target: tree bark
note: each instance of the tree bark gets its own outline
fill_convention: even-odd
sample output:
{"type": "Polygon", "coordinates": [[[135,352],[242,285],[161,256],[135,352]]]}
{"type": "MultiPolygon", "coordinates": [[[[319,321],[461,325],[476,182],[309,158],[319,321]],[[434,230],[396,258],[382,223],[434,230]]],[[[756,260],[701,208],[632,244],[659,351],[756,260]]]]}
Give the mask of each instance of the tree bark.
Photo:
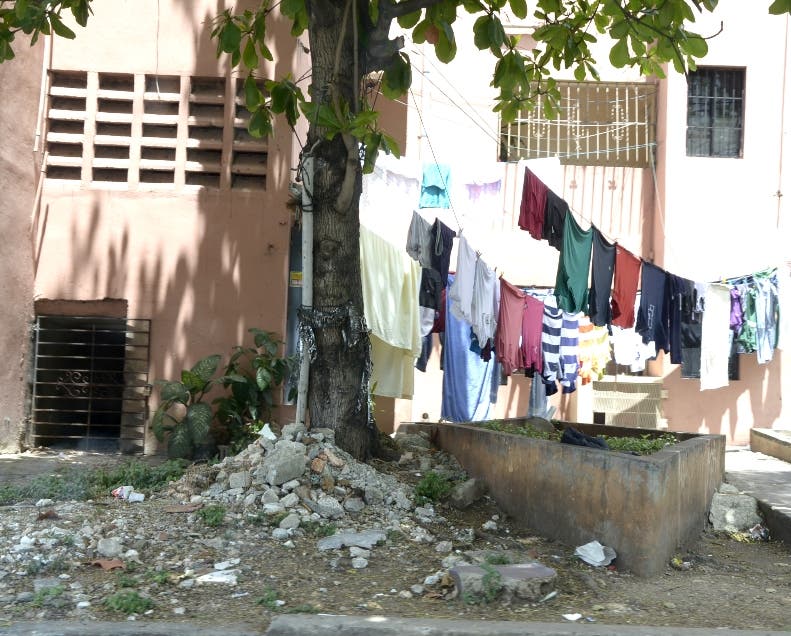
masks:
{"type": "MultiPolygon", "coordinates": [[[[307,147],[315,156],[313,194],[314,236],[314,330],[317,352],[310,371],[309,408],[312,427],[327,427],[335,430],[337,444],[358,459],[368,459],[376,445],[377,431],[368,412],[368,380],[370,364],[370,350],[367,329],[356,329],[355,317],[363,317],[363,306],[359,246],[359,201],[361,190],[361,170],[355,142],[349,152],[341,134],[328,141],[314,121],[310,123],[307,147]],[[341,194],[353,185],[352,197],[341,194]]],[[[354,77],[354,51],[351,7],[347,8],[347,0],[315,0],[307,2],[312,66],[312,100],[331,106],[341,100],[350,105],[354,105],[354,86],[359,86],[361,77],[354,77]]]]}

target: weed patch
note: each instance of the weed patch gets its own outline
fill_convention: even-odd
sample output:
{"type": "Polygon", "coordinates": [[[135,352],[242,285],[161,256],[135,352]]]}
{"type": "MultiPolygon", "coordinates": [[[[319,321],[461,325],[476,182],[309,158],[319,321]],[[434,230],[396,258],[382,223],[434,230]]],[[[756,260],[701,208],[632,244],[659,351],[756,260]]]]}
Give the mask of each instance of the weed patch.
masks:
{"type": "Polygon", "coordinates": [[[118,592],[106,598],[103,604],[110,610],[128,615],[133,614],[140,614],[152,608],[154,604],[151,599],[142,596],[136,591],[127,590],[127,591],[118,592]]]}
{"type": "Polygon", "coordinates": [[[451,482],[447,477],[434,471],[429,471],[418,483],[415,487],[416,504],[422,505],[428,502],[437,502],[446,497],[449,493],[451,489],[451,482]]]}
{"type": "Polygon", "coordinates": [[[209,527],[217,527],[223,524],[225,517],[225,508],[219,505],[211,505],[203,508],[198,511],[198,515],[204,524],[209,527]]]}

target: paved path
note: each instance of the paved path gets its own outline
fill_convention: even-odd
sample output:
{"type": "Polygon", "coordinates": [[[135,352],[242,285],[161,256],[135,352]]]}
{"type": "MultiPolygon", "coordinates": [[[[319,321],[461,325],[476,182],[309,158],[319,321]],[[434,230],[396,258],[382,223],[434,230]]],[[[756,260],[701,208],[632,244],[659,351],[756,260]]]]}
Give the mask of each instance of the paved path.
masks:
{"type": "Polygon", "coordinates": [[[742,449],[726,450],[725,463],[725,481],[742,491],[756,498],[772,537],[783,541],[791,548],[791,464],[767,455],[742,449]]]}

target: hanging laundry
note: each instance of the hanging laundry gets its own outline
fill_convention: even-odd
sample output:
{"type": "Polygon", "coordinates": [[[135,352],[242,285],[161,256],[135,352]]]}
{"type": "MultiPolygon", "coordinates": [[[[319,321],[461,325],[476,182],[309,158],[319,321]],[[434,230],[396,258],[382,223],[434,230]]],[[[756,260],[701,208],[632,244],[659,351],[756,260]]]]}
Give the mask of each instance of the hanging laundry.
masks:
{"type": "Polygon", "coordinates": [[[361,225],[360,237],[361,276],[365,317],[370,333],[373,367],[371,378],[372,387],[376,382],[376,394],[395,398],[411,398],[413,391],[413,363],[420,354],[422,345],[417,301],[420,270],[419,265],[408,257],[398,248],[361,225]]]}
{"type": "Polygon", "coordinates": [[[700,377],[701,332],[702,312],[698,308],[703,306],[705,295],[705,284],[693,282],[691,295],[685,295],[682,302],[681,325],[681,361],[683,377],[700,377]]]}
{"type": "Polygon", "coordinates": [[[553,296],[547,296],[544,301],[544,310],[542,324],[542,349],[543,369],[542,378],[545,385],[547,396],[557,393],[557,380],[562,377],[562,370],[560,360],[561,331],[563,322],[563,311],[556,306],[556,302],[553,296]]]}
{"type": "Polygon", "coordinates": [[[680,365],[683,361],[683,339],[682,335],[684,307],[691,307],[694,300],[694,282],[667,272],[666,277],[665,310],[666,316],[664,320],[669,340],[671,362],[680,365]]]}
{"type": "Polygon", "coordinates": [[[591,267],[591,282],[588,313],[594,326],[602,326],[610,324],[612,320],[612,312],[610,302],[610,295],[612,286],[615,263],[615,245],[608,242],[597,228],[593,227],[591,267]]]}
{"type": "Polygon", "coordinates": [[[739,292],[742,312],[742,322],[740,330],[737,334],[737,353],[751,353],[756,351],[758,345],[757,338],[757,320],[756,297],[758,292],[752,276],[739,279],[735,286],[739,292]]]}
{"type": "Polygon", "coordinates": [[[521,346],[522,364],[530,378],[536,372],[541,373],[543,368],[541,341],[544,309],[544,302],[528,294],[524,298],[524,308],[521,329],[521,346]]]}
{"type": "MultiPolygon", "coordinates": [[[[520,343],[526,294],[503,278],[499,278],[500,300],[495,341],[495,348],[497,359],[501,364],[505,375],[509,376],[516,370],[524,366],[520,343]]],[[[543,303],[541,303],[542,317],[543,315],[543,303]]]]}
{"type": "Polygon", "coordinates": [[[441,302],[442,287],[439,273],[436,270],[428,268],[421,268],[421,278],[419,296],[419,307],[426,308],[437,312],[441,307],[441,302]]]}
{"type": "Polygon", "coordinates": [[[472,302],[475,279],[476,263],[479,256],[462,234],[457,245],[457,256],[456,273],[453,284],[448,290],[450,311],[459,319],[472,325],[472,302]]]}
{"type": "Polygon", "coordinates": [[[402,157],[398,159],[383,152],[378,158],[372,174],[362,175],[362,190],[359,206],[359,214],[361,223],[381,236],[388,237],[400,237],[406,235],[410,220],[408,212],[415,209],[420,196],[421,164],[402,157]]]}
{"type": "Polygon", "coordinates": [[[419,203],[420,208],[450,208],[450,167],[446,165],[433,163],[424,165],[423,170],[419,203]]]}
{"type": "Polygon", "coordinates": [[[644,342],[654,341],[658,352],[661,349],[668,353],[670,347],[667,330],[663,320],[665,316],[666,272],[660,268],[650,263],[644,262],[642,268],[641,296],[635,329],[642,337],[644,342]]]}
{"type": "Polygon", "coordinates": [[[528,403],[528,408],[527,417],[538,417],[549,420],[554,413],[555,409],[549,405],[549,402],[544,384],[540,380],[540,374],[537,374],[532,377],[528,403]]]}
{"type": "MultiPolygon", "coordinates": [[[[443,350],[443,365],[444,369],[441,417],[456,422],[476,421],[489,419],[491,406],[496,401],[496,392],[499,385],[499,372],[495,373],[498,367],[494,358],[487,363],[470,350],[470,326],[465,322],[459,320],[446,308],[445,317],[445,336],[443,350]]],[[[452,283],[453,275],[449,275],[447,283],[452,283]]]]}
{"type": "Polygon", "coordinates": [[[493,345],[499,310],[499,287],[494,270],[485,263],[482,258],[478,258],[475,269],[475,279],[471,309],[471,321],[472,329],[482,347],[493,345]]]}
{"type": "Polygon", "coordinates": [[[628,366],[631,372],[635,373],[644,372],[647,361],[656,358],[656,348],[653,342],[644,343],[642,337],[632,328],[623,328],[612,326],[611,342],[614,362],[619,365],[628,366]]]}
{"type": "Polygon", "coordinates": [[[730,305],[730,317],[729,322],[731,330],[733,331],[735,335],[740,332],[744,321],[744,317],[741,302],[741,292],[737,287],[733,286],[730,289],[731,304],[730,305]]]}
{"type": "Polygon", "coordinates": [[[555,293],[559,307],[565,311],[576,314],[588,308],[588,280],[591,263],[591,255],[593,235],[592,227],[586,230],[581,228],[572,214],[568,213],[565,217],[562,246],[558,266],[555,287],[555,293]]]}
{"type": "Polygon", "coordinates": [[[777,287],[778,291],[778,329],[777,348],[783,350],[791,346],[791,269],[787,263],[784,263],[778,267],[777,275],[778,283],[777,287]]]}
{"type": "Polygon", "coordinates": [[[620,245],[616,245],[615,252],[615,264],[613,288],[611,296],[612,324],[624,328],[630,328],[634,326],[635,320],[635,313],[634,309],[641,264],[639,259],[620,245]]]}
{"type": "Polygon", "coordinates": [[[563,388],[562,393],[570,393],[576,391],[576,382],[579,370],[579,314],[563,311],[562,316],[560,347],[559,349],[561,374],[560,381],[563,388]]]}
{"type": "Polygon", "coordinates": [[[700,391],[720,388],[728,385],[729,378],[728,373],[732,337],[729,324],[730,306],[730,292],[728,286],[717,283],[708,285],[706,292],[706,305],[702,319],[700,385],[700,391]]]}
{"type": "Polygon", "coordinates": [[[560,197],[551,190],[547,189],[547,193],[542,238],[548,241],[550,245],[559,250],[562,250],[563,240],[563,235],[566,216],[571,214],[568,205],[565,200],[560,197]]]}
{"type": "Polygon", "coordinates": [[[543,237],[543,230],[547,199],[547,186],[526,166],[524,175],[524,179],[518,226],[528,232],[535,239],[540,241],[543,237]]]}
{"type": "Polygon", "coordinates": [[[770,270],[755,274],[756,294],[756,337],[757,345],[756,349],[758,364],[764,364],[770,362],[773,358],[773,353],[777,343],[777,326],[779,315],[779,305],[777,289],[777,279],[776,270],[770,270]]]}
{"type": "Polygon", "coordinates": [[[432,268],[431,253],[431,224],[416,211],[413,211],[411,221],[408,232],[406,247],[406,252],[414,259],[418,261],[422,268],[432,268]]]}
{"type": "Polygon", "coordinates": [[[431,235],[431,267],[439,273],[441,283],[443,290],[447,283],[447,279],[452,248],[453,243],[453,239],[456,235],[455,231],[437,219],[432,226],[431,235]]]}
{"type": "Polygon", "coordinates": [[[611,358],[608,332],[606,327],[600,326],[594,326],[588,316],[581,316],[579,320],[579,377],[583,386],[595,380],[599,380],[604,376],[607,365],[611,358]]]}

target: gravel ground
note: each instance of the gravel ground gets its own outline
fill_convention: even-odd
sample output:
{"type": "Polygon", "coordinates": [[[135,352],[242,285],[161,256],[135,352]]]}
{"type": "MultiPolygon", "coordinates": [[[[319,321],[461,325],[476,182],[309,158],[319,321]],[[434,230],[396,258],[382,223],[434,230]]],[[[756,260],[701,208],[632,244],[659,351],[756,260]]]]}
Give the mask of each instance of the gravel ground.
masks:
{"type": "Polygon", "coordinates": [[[668,568],[662,576],[645,580],[616,569],[590,567],[573,555],[574,547],[547,540],[513,524],[487,496],[462,510],[445,503],[414,506],[414,486],[430,468],[459,479],[459,468],[453,459],[417,445],[402,449],[401,461],[361,465],[331,446],[331,440],[307,440],[309,467],[302,477],[276,487],[253,483],[239,491],[229,487],[248,468],[253,474],[265,455],[260,448],[218,466],[192,469],[183,479],[135,504],[108,497],[86,502],[25,502],[0,508],[0,628],[17,620],[183,620],[219,628],[229,621],[263,630],[277,613],[294,612],[557,622],[566,614],[581,614],[580,621],[622,624],[791,630],[791,555],[784,545],[771,542],[743,543],[724,535],[705,533],[690,551],[680,554],[685,569],[668,568]],[[556,570],[555,595],[540,601],[471,603],[461,598],[447,573],[454,561],[472,561],[482,554],[513,562],[537,561],[556,570]],[[318,549],[330,532],[380,530],[383,540],[370,548],[318,549]],[[317,510],[322,496],[342,502],[342,511],[317,510]]]}

